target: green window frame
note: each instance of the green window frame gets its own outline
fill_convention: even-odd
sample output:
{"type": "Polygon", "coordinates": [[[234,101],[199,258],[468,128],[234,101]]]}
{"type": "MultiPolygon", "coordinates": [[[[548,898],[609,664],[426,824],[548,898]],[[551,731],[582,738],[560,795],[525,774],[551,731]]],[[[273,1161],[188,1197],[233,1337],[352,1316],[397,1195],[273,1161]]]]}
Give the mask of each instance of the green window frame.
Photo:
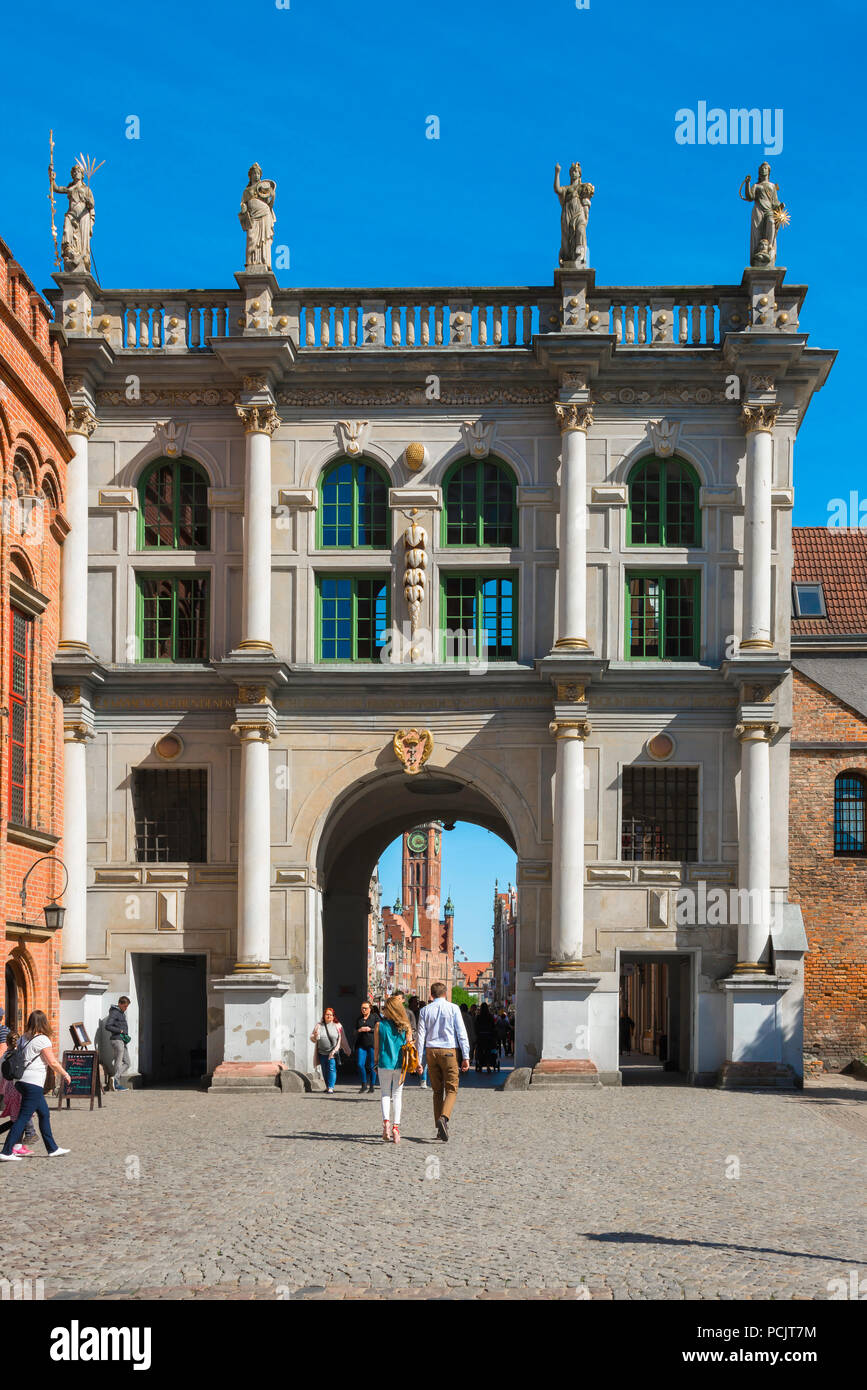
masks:
{"type": "Polygon", "coordinates": [[[148,573],[137,574],[136,595],[136,621],[138,661],[144,663],[189,662],[207,661],[209,652],[209,620],[210,578],[193,572],[182,574],[148,573]]]}
{"type": "Polygon", "coordinates": [[[352,550],[367,550],[390,549],[392,541],[391,512],[388,503],[389,480],[383,469],[368,458],[351,459],[344,456],[330,462],[322,472],[319,483],[319,505],[317,515],[317,547],[321,549],[352,550]]]}
{"type": "Polygon", "coordinates": [[[139,550],[210,550],[210,512],[207,496],[210,482],[204,468],[187,458],[171,459],[159,458],[146,468],[138,483],[139,506],[137,546],[139,550]]]}
{"type": "Polygon", "coordinates": [[[487,547],[514,548],[518,543],[518,515],[515,478],[510,468],[497,458],[477,459],[466,458],[456,461],[446,473],[443,483],[444,504],[441,527],[441,545],[450,548],[472,548],[487,547]]]}
{"type": "Polygon", "coordinates": [[[699,500],[700,481],[693,467],[681,458],[662,459],[654,455],[639,460],[630,472],[628,482],[627,544],[631,546],[696,547],[702,544],[702,521],[699,500]]]}
{"type": "Polygon", "coordinates": [[[316,575],[316,658],[318,662],[371,664],[381,660],[390,623],[390,575],[386,573],[366,574],[333,573],[316,575]]]}
{"type": "Polygon", "coordinates": [[[440,576],[441,658],[444,662],[467,661],[483,657],[490,662],[517,662],[518,575],[516,571],[442,571],[440,576]],[[455,633],[467,634],[458,638],[456,651],[452,646],[455,633]],[[486,638],[483,646],[482,632],[486,638]]]}
{"type": "Polygon", "coordinates": [[[694,571],[629,570],[626,575],[625,659],[629,660],[668,661],[694,661],[698,659],[700,629],[700,575],[694,571]]]}

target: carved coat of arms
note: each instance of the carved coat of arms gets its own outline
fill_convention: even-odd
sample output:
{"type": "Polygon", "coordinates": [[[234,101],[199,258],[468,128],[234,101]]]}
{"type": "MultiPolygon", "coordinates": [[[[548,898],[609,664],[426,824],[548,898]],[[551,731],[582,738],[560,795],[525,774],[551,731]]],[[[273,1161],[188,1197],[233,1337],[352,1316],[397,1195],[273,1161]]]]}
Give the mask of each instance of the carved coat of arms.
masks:
{"type": "Polygon", "coordinates": [[[432,733],[426,729],[411,728],[407,730],[400,730],[395,733],[393,741],[394,752],[408,774],[418,773],[431,754],[434,742],[432,733]]]}

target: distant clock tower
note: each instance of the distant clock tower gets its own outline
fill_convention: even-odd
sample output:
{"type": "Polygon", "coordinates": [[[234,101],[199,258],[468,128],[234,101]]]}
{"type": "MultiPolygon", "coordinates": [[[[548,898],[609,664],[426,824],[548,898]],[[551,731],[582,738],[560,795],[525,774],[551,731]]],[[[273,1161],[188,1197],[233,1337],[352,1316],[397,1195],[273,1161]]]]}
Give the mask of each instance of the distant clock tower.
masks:
{"type": "Polygon", "coordinates": [[[440,822],[435,821],[416,826],[403,834],[403,903],[405,911],[412,915],[414,907],[418,906],[419,924],[426,942],[436,939],[439,927],[441,888],[441,845],[442,827],[440,822]]]}

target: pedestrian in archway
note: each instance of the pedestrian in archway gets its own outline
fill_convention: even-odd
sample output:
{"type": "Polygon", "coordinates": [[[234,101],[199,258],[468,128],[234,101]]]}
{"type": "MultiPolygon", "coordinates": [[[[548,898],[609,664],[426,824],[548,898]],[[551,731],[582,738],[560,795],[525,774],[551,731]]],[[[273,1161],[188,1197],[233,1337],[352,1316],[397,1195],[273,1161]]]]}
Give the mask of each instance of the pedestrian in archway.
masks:
{"type": "Polygon", "coordinates": [[[373,1093],[376,1074],[374,1040],[375,1021],[369,1001],[362,1001],[361,1011],[355,1025],[356,1037],[355,1043],[358,1067],[361,1079],[360,1093],[373,1093]]]}
{"type": "Polygon", "coordinates": [[[467,1034],[469,1042],[469,1061],[472,1062],[474,1054],[476,1042],[476,1035],[475,1018],[466,1003],[461,1003],[460,1009],[467,1034]]]}
{"type": "Polygon", "coordinates": [[[17,1048],[23,1053],[23,1073],[15,1083],[21,1097],[21,1107],[17,1118],[8,1134],[0,1157],[1,1161],[21,1161],[22,1156],[14,1151],[33,1115],[37,1116],[41,1135],[49,1156],[60,1156],[68,1154],[69,1150],[58,1146],[52,1134],[49,1112],[44,1093],[44,1088],[49,1067],[67,1083],[72,1079],[54,1054],[48,1020],[43,1011],[35,1011],[30,1014],[17,1048]]]}
{"type": "Polygon", "coordinates": [[[327,1093],[333,1094],[336,1082],[337,1070],[337,1056],[341,1051],[351,1057],[351,1051],[342,1026],[337,1019],[334,1010],[330,1006],[325,1008],[321,1021],[314,1028],[310,1038],[316,1045],[317,1061],[326,1084],[327,1093]]]}
{"type": "Polygon", "coordinates": [[[401,1054],[403,1047],[413,1039],[412,1027],[401,994],[394,994],[384,1004],[383,1016],[375,1027],[375,1045],[377,1066],[379,1074],[383,1124],[382,1140],[399,1144],[404,1073],[401,1054]]]}
{"type": "Polygon", "coordinates": [[[460,1008],[445,998],[447,985],[438,980],[431,986],[432,1002],[421,1010],[419,1026],[418,1047],[420,1063],[427,1060],[432,1091],[437,1137],[445,1143],[449,1138],[449,1121],[457,1095],[459,1080],[457,1052],[461,1053],[460,1073],[469,1070],[469,1043],[460,1008]]]}

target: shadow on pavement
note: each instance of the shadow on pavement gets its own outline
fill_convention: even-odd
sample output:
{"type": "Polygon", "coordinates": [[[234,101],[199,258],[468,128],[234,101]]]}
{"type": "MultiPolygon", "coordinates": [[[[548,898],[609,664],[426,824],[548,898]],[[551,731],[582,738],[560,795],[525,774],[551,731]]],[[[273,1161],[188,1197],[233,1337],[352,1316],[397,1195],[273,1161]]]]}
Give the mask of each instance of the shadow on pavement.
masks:
{"type": "Polygon", "coordinates": [[[675,1238],[636,1232],[612,1232],[590,1233],[584,1232],[584,1239],[609,1244],[644,1244],[661,1246],[688,1247],[728,1250],[744,1253],[758,1253],[832,1262],[836,1264],[848,1263],[854,1266],[864,1266],[864,1258],[837,1254],[830,1256],[813,1254],[809,1252],[788,1250],[771,1247],[757,1247],[745,1244],[675,1238]]]}

